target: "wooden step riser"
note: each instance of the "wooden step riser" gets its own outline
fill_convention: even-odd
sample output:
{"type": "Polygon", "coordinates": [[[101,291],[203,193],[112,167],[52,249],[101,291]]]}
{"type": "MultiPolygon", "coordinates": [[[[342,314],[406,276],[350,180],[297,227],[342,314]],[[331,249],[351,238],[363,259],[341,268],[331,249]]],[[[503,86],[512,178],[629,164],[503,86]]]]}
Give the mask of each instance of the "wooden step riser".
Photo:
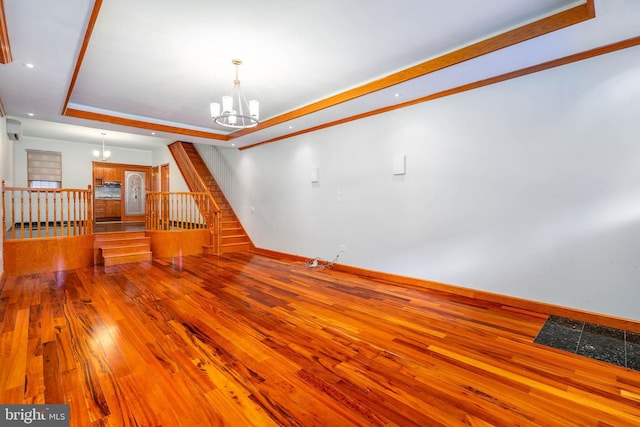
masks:
{"type": "Polygon", "coordinates": [[[151,242],[151,237],[144,237],[140,238],[115,239],[109,240],[98,240],[94,241],[94,248],[101,248],[118,246],[122,246],[138,244],[145,244],[149,245],[151,242]]]}
{"type": "Polygon", "coordinates": [[[222,227],[223,230],[228,229],[237,229],[241,228],[239,221],[232,221],[226,220],[226,222],[223,218],[222,225],[221,223],[222,227]]]}
{"type": "Polygon", "coordinates": [[[229,236],[246,235],[246,234],[243,229],[239,228],[223,228],[221,231],[221,235],[224,237],[229,236]]]}
{"type": "Polygon", "coordinates": [[[110,256],[104,258],[104,266],[106,267],[121,264],[139,262],[147,261],[151,261],[152,257],[152,252],[147,252],[145,253],[140,253],[120,255],[110,256]]]}
{"type": "Polygon", "coordinates": [[[222,236],[222,244],[243,243],[249,243],[250,241],[247,235],[241,235],[239,236],[222,236]]]}
{"type": "Polygon", "coordinates": [[[150,245],[146,244],[139,245],[131,245],[112,247],[106,247],[101,249],[102,256],[106,257],[118,255],[124,255],[138,253],[146,253],[150,252],[150,245]]]}
{"type": "Polygon", "coordinates": [[[241,251],[246,251],[251,249],[251,244],[249,243],[242,243],[240,244],[233,244],[227,245],[223,244],[221,250],[222,248],[222,253],[227,253],[241,251]]]}

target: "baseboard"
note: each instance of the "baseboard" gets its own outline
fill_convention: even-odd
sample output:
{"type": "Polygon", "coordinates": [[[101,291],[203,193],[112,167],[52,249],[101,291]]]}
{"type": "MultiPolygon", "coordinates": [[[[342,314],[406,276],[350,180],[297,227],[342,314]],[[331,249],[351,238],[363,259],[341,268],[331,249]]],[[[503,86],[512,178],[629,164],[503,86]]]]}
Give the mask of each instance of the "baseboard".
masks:
{"type": "MultiPolygon", "coordinates": [[[[426,291],[436,291],[478,299],[515,308],[532,311],[547,315],[555,315],[624,330],[640,333],[640,321],[633,320],[577,309],[531,300],[447,284],[399,275],[360,268],[336,263],[332,266],[332,270],[385,281],[393,285],[426,291]]],[[[256,248],[255,252],[265,256],[297,262],[303,262],[309,258],[260,248],[256,248]]]]}

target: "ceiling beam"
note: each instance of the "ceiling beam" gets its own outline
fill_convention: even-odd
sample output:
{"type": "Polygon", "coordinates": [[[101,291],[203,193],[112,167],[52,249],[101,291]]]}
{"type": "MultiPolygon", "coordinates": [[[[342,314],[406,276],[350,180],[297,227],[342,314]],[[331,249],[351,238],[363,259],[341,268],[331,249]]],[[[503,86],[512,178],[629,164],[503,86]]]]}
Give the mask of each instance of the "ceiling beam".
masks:
{"type": "Polygon", "coordinates": [[[361,119],[417,104],[453,95],[487,86],[535,73],[606,54],[636,46],[640,46],[640,36],[570,55],[543,63],[466,84],[394,105],[355,115],[291,133],[239,148],[240,150],[244,150],[296,136],[361,119]]]}
{"type": "Polygon", "coordinates": [[[180,134],[183,135],[224,141],[228,141],[228,136],[211,132],[200,131],[191,129],[154,123],[144,121],[125,118],[103,114],[70,108],[66,108],[65,112],[65,116],[108,123],[130,127],[145,129],[152,131],[180,134]]]}
{"type": "Polygon", "coordinates": [[[93,7],[80,51],[76,61],[74,69],[63,107],[62,111],[62,115],[67,115],[68,104],[69,104],[77,79],[92,33],[102,4],[102,0],[96,0],[93,7]]]}

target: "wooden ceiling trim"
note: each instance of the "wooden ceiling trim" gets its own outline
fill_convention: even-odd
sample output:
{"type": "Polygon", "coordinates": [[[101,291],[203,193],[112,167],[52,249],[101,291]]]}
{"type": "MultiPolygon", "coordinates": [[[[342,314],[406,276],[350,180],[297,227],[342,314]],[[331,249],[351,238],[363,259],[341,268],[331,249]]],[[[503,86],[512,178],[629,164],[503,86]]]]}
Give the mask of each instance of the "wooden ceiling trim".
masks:
{"type": "Polygon", "coordinates": [[[229,137],[226,135],[201,131],[178,127],[153,123],[97,113],[80,110],[71,108],[67,108],[65,112],[65,116],[114,124],[160,132],[174,133],[188,136],[227,141],[229,137]]]}
{"type": "Polygon", "coordinates": [[[316,102],[260,123],[257,127],[241,130],[229,135],[230,140],[316,112],[357,98],[452,66],[490,53],[563,28],[588,20],[595,17],[594,0],[587,0],[585,3],[495,36],[481,41],[374,81],[316,102]]]}
{"type": "Polygon", "coordinates": [[[0,64],[8,64],[13,61],[10,45],[10,43],[6,21],[3,1],[0,0],[0,64]]]}
{"type": "Polygon", "coordinates": [[[341,119],[260,142],[240,148],[242,150],[256,147],[265,144],[331,127],[398,109],[425,102],[449,96],[498,83],[580,61],[636,46],[640,46],[640,36],[578,53],[514,71],[452,88],[412,100],[341,119]]]}
{"type": "Polygon", "coordinates": [[[67,115],[67,111],[71,96],[76,83],[79,72],[93,31],[102,4],[102,0],[96,0],[89,20],[83,41],[75,66],[74,70],[64,103],[62,113],[62,115],[67,115]]]}

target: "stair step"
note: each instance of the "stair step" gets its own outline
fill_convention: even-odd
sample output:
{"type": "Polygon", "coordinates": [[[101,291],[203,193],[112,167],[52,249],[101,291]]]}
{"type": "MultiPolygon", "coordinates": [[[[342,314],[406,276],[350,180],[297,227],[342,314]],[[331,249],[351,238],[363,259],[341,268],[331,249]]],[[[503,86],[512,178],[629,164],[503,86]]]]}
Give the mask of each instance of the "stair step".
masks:
{"type": "Polygon", "coordinates": [[[221,231],[223,237],[230,236],[234,236],[243,234],[246,235],[246,234],[242,228],[225,228],[223,227],[221,231]]]}
{"type": "Polygon", "coordinates": [[[138,231],[134,232],[113,232],[96,234],[94,242],[94,263],[106,266],[144,261],[150,261],[152,258],[152,253],[150,249],[151,238],[146,236],[146,231],[138,231]]]}
{"type": "Polygon", "coordinates": [[[126,238],[108,239],[100,239],[96,238],[94,242],[94,248],[102,248],[114,246],[118,247],[123,246],[137,244],[143,244],[150,245],[151,239],[150,237],[124,237],[126,238]]]}
{"type": "Polygon", "coordinates": [[[241,235],[222,236],[222,243],[223,245],[227,244],[240,243],[249,243],[249,239],[247,235],[243,234],[241,235]]]}
{"type": "Polygon", "coordinates": [[[145,252],[139,252],[127,254],[114,255],[104,256],[104,266],[106,267],[121,264],[147,261],[151,261],[152,257],[152,253],[149,251],[145,252]]]}
{"type": "Polygon", "coordinates": [[[117,255],[127,255],[137,253],[143,253],[150,252],[150,248],[149,244],[142,243],[140,244],[131,244],[119,246],[106,246],[101,248],[101,252],[103,257],[107,257],[117,255]]]}
{"type": "Polygon", "coordinates": [[[248,241],[244,243],[240,243],[224,244],[224,242],[221,246],[222,252],[225,253],[238,251],[249,250],[251,249],[251,245],[248,241]]]}

